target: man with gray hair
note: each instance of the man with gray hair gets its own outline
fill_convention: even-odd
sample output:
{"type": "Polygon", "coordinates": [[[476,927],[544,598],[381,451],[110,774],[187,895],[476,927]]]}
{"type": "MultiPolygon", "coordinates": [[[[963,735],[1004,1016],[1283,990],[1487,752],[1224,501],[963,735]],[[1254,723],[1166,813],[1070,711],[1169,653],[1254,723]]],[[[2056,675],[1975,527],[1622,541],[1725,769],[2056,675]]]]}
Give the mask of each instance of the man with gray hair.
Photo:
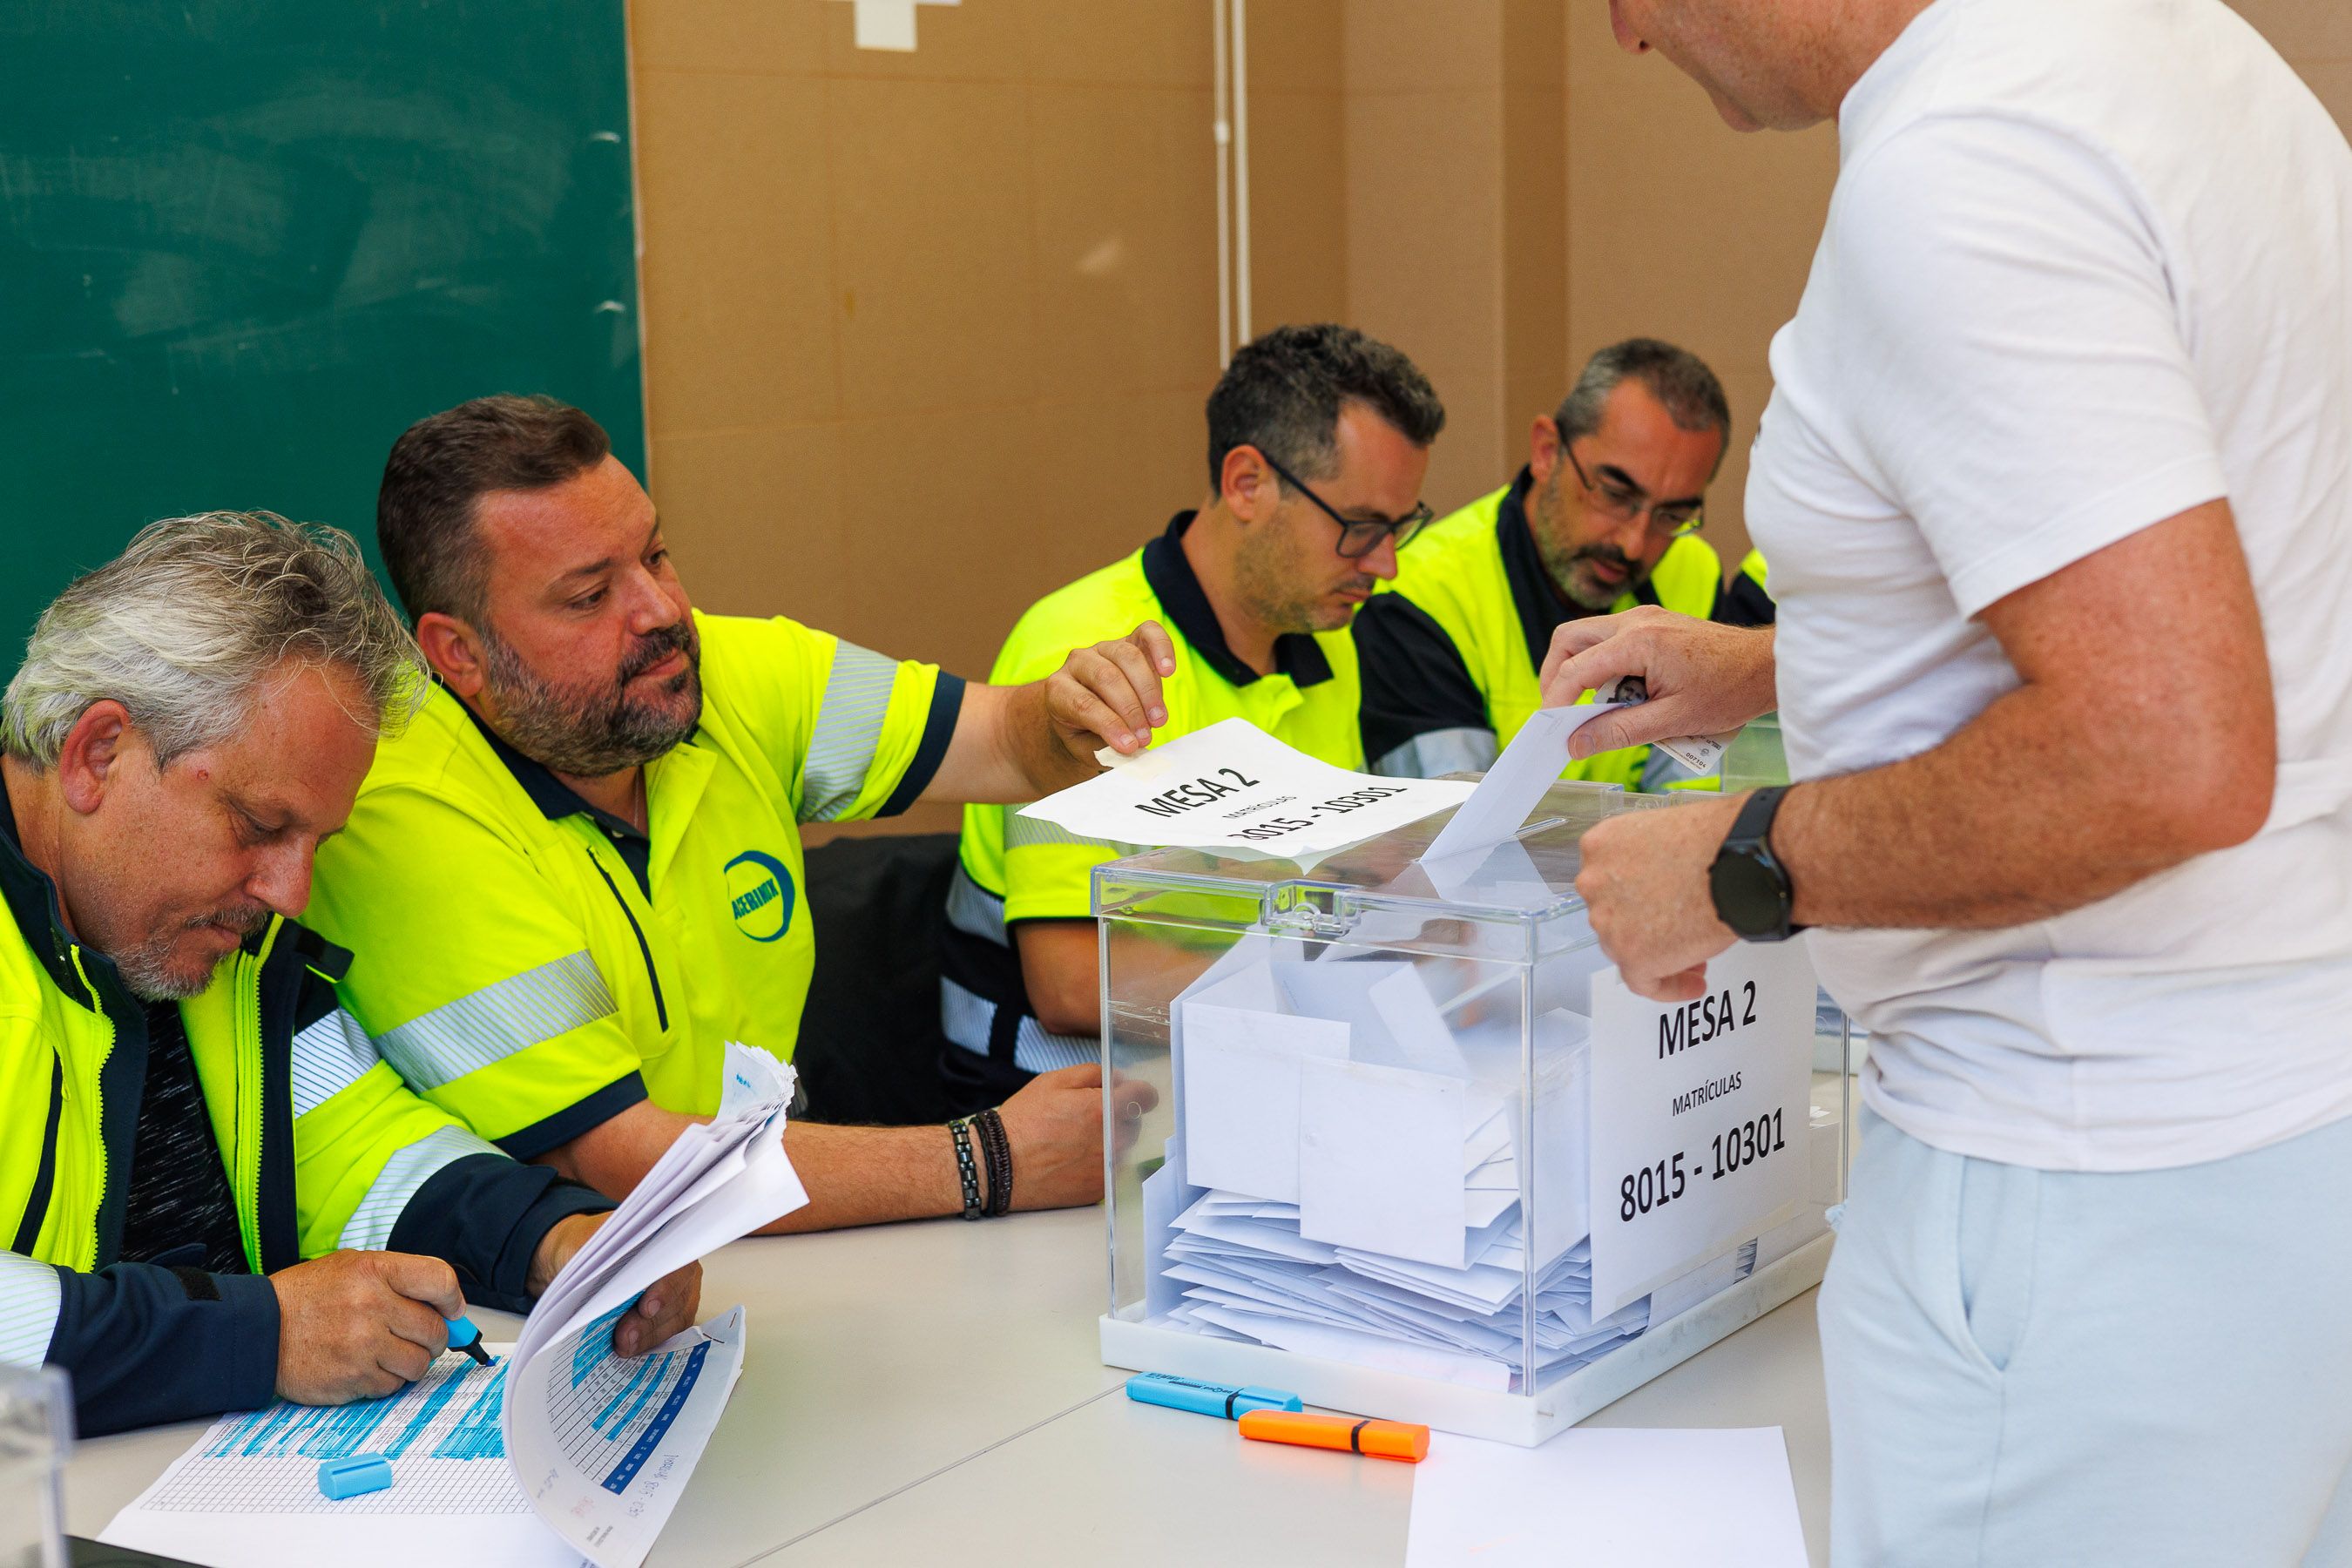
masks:
{"type": "MultiPolygon", "coordinates": [[[[426,1371],[467,1299],[520,1310],[602,1221],[604,1198],[506,1157],[409,1093],[334,1000],[347,955],[291,921],[308,901],[315,847],[342,825],[383,730],[404,722],[423,688],[422,662],[347,535],[255,514],[216,513],[151,524],[115,561],[75,582],[41,616],[0,709],[0,1110],[14,1131],[0,1168],[0,1362],[56,1363],[71,1373],[81,1429],[89,1434],[257,1405],[276,1395],[321,1405],[386,1394],[426,1371]]],[[[692,1319],[699,1274],[691,1268],[657,1284],[615,1333],[624,1354],[655,1344],[692,1319]]]]}
{"type": "MultiPolygon", "coordinates": [[[[1513,481],[1434,524],[1355,624],[1362,675],[1364,750],[1377,773],[1421,777],[1487,767],[1541,702],[1538,675],[1556,629],[1572,620],[1645,605],[1704,619],[1752,626],[1773,619],[1760,558],[1752,554],[1727,586],[1717,554],[1702,537],[1705,490],[1719,468],[1731,417],[1717,377],[1688,350],[1641,337],[1601,349],[1555,412],[1533,420],[1528,461],[1513,481]]],[[[1699,783],[1650,746],[1633,746],[1575,762],[1565,776],[1651,789],[1699,783]]]]}

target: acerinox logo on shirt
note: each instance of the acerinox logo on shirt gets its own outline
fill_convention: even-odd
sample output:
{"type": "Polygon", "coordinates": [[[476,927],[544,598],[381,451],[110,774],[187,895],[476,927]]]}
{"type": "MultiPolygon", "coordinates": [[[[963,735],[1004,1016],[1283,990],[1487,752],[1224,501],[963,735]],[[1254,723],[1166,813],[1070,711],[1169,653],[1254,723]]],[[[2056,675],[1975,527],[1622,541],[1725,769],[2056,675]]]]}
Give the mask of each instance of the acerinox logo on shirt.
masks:
{"type": "Polygon", "coordinates": [[[780,938],[791,925],[794,902],[794,884],[791,873],[777,859],[760,850],[746,850],[727,863],[725,872],[731,915],[740,931],[758,942],[772,942],[780,938]]]}

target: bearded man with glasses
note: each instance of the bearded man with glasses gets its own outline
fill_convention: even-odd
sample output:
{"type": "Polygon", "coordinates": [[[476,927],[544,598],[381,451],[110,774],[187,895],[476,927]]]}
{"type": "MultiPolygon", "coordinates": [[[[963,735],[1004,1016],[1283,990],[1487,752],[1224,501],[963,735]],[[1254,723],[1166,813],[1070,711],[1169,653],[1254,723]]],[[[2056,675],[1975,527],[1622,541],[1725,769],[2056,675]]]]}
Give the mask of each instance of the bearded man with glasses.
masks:
{"type": "MultiPolygon", "coordinates": [[[[1444,410],[1427,381],[1402,353],[1342,326],[1283,326],[1238,351],[1207,402],[1209,497],[1134,552],[1043,598],[1020,618],[992,671],[992,681],[1024,680],[1054,642],[1127,617],[1158,622],[1174,645],[1175,671],[1160,682],[1167,713],[1161,742],[1239,716],[1300,751],[1343,768],[1362,769],[1357,658],[1347,631],[1359,608],[1399,572],[1400,551],[1432,518],[1420,491],[1444,410]]],[[[993,1103],[1038,1072],[1097,1061],[1097,952],[1089,899],[1092,868],[1121,852],[1097,840],[1078,840],[1000,806],[967,807],[958,871],[949,895],[950,934],[942,984],[943,1074],[952,1094],[975,1106],[993,1103]]]]}
{"type": "MultiPolygon", "coordinates": [[[[1355,636],[1363,673],[1363,744],[1375,772],[1411,777],[1486,769],[1542,701],[1538,677],[1556,628],[1569,621],[1649,605],[1701,618],[1749,626],[1773,620],[1761,558],[1752,553],[1727,585],[1717,554],[1703,538],[1705,489],[1718,469],[1730,426],[1727,403],[1717,376],[1693,353],[1654,339],[1633,339],[1600,351],[1556,412],[1534,420],[1528,462],[1514,481],[1433,525],[1392,584],[1357,620],[1355,636]]],[[[1600,753],[1571,764],[1566,776],[1642,788],[1716,787],[1716,778],[1693,778],[1664,752],[1643,746],[1600,753]]]]}

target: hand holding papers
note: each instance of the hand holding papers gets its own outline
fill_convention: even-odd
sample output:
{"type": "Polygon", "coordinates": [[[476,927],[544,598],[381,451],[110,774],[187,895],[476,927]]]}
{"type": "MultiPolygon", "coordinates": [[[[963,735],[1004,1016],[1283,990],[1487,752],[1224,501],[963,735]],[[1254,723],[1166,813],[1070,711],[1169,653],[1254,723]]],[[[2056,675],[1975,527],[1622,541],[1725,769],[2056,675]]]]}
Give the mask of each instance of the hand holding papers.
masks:
{"type": "MultiPolygon", "coordinates": [[[[1718,733],[1663,739],[1651,742],[1693,773],[1702,776],[1717,773],[1728,746],[1740,731],[1737,727],[1718,733]]],[[[1604,685],[1596,694],[1596,702],[1626,706],[1645,702],[1648,699],[1647,684],[1641,676],[1628,674],[1604,685]]]]}
{"type": "Polygon", "coordinates": [[[1024,807],[1019,815],[1049,822],[1085,837],[1123,844],[1214,848],[1229,853],[1256,850],[1293,858],[1313,858],[1425,816],[1464,800],[1472,787],[1462,782],[1383,778],[1340,769],[1297,752],[1242,719],[1229,719],[1153,749],[1096,778],[1024,807]]]}
{"type": "Polygon", "coordinates": [[[741,1369],[744,1317],[740,1308],[631,1362],[617,1357],[609,1342],[611,1323],[650,1282],[803,1205],[809,1199],[783,1151],[782,1134],[795,1074],[767,1053],[730,1043],[719,1118],[684,1131],[614,1214],[558,1275],[527,1320],[514,1350],[502,1425],[509,1455],[536,1511],[600,1568],[633,1568],[642,1561],[681,1492],[741,1369]]]}
{"type": "Polygon", "coordinates": [[[808,1202],[781,1143],[794,1075],[766,1053],[730,1044],[719,1117],[683,1132],[632,1194],[555,1276],[511,1350],[487,1370],[452,1351],[401,1394],[336,1408],[284,1405],[221,1419],[106,1530],[104,1540],[187,1560],[222,1564],[336,1563],[340,1568],[408,1568],[434,1561],[636,1568],[680,1497],[740,1371],[745,1318],[740,1307],[632,1359],[614,1352],[612,1327],[648,1284],[808,1202]],[[315,1480],[320,1460],[380,1451],[394,1467],[392,1488],[338,1501],[320,1497],[315,1480]]]}

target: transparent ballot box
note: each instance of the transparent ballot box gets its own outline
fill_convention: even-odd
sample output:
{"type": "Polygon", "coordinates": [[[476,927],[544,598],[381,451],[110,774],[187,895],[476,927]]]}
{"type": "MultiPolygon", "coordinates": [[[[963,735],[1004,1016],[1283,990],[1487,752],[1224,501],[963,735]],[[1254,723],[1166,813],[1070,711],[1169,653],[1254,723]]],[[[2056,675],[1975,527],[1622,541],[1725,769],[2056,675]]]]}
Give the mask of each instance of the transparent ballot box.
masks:
{"type": "Polygon", "coordinates": [[[1678,800],[1567,783],[1552,786],[1514,840],[1449,861],[1422,859],[1445,813],[1309,863],[1171,847],[1106,864],[1096,871],[1105,1066],[1159,1092],[1139,1123],[1108,1108],[1109,1302],[1100,1328],[1107,1364],[1292,1391],[1312,1404],[1529,1445],[1577,1421],[1820,1281],[1830,1247],[1824,1212],[1843,1197],[1849,1089],[1846,1023],[1820,993],[1802,943],[1739,944],[1710,963],[1705,998],[1665,1005],[1633,996],[1601,952],[1574,886],[1582,833],[1618,813],[1679,809],[1678,800]]]}

